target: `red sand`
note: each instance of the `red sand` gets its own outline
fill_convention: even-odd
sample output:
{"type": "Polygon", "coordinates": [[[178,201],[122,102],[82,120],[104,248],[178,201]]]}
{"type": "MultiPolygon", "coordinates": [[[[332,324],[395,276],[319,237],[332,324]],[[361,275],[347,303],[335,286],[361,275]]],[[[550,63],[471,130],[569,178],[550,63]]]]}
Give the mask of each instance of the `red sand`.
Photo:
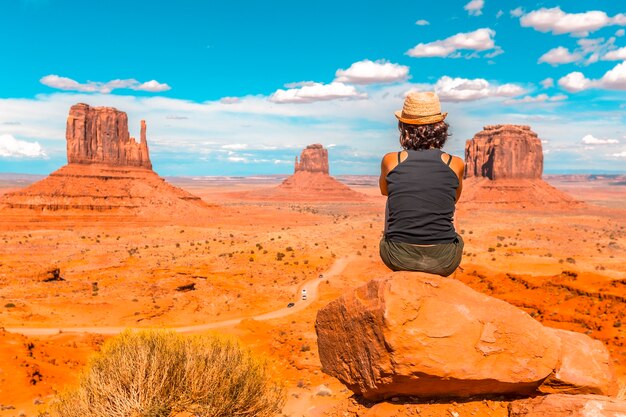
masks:
{"type": "MultiPolygon", "coordinates": [[[[290,389],[285,415],[419,415],[423,416],[464,415],[506,416],[506,401],[502,398],[477,399],[455,403],[428,404],[409,399],[372,404],[356,402],[340,383],[320,372],[314,327],[316,310],[349,289],[387,272],[377,255],[384,214],[384,200],[373,187],[352,187],[371,197],[358,202],[269,202],[242,200],[232,194],[232,186],[191,186],[187,183],[180,185],[209,203],[219,202],[221,207],[205,218],[196,218],[191,224],[182,220],[153,222],[145,218],[76,211],[41,216],[24,211],[0,211],[0,241],[4,246],[0,262],[0,322],[3,327],[119,326],[138,327],[183,326],[251,316],[284,308],[288,302],[298,299],[300,285],[326,271],[337,259],[353,255],[344,273],[319,284],[319,299],[309,302],[310,306],[289,316],[263,321],[249,319],[220,331],[238,336],[249,347],[272,358],[275,371],[290,389]],[[51,268],[59,268],[64,281],[42,282],[51,268]],[[194,282],[195,291],[177,292],[176,287],[194,282]],[[321,383],[330,388],[331,396],[317,395],[321,383]]],[[[594,183],[592,205],[566,210],[552,211],[459,207],[459,226],[467,247],[462,267],[456,278],[479,290],[518,305],[549,326],[581,331],[603,341],[609,348],[620,380],[626,380],[626,352],[623,348],[626,289],[626,213],[622,188],[594,183]]],[[[90,353],[99,347],[104,336],[65,333],[52,336],[27,337],[0,331],[0,416],[32,415],[50,403],[55,391],[76,381],[77,373],[90,353]]],[[[256,190],[255,184],[243,184],[239,189],[256,190]]],[[[583,191],[574,197],[586,198],[583,191]]]]}

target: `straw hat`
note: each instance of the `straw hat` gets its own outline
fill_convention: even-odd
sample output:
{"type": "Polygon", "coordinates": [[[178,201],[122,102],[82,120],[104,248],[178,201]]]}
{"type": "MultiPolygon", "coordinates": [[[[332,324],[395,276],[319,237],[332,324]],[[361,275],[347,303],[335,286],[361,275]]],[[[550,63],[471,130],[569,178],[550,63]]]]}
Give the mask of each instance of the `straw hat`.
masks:
{"type": "Polygon", "coordinates": [[[406,97],[404,102],[403,109],[395,112],[395,116],[403,123],[419,125],[431,124],[443,121],[446,117],[448,113],[441,113],[439,98],[435,92],[410,92],[406,97]]]}

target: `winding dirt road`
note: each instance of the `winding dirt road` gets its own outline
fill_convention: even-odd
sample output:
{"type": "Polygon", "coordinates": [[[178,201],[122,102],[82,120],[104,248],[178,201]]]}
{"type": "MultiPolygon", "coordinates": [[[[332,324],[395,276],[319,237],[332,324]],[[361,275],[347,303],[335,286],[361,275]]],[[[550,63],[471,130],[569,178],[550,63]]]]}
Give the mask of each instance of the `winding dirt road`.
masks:
{"type": "MultiPolygon", "coordinates": [[[[306,282],[299,287],[297,293],[297,299],[291,308],[286,307],[274,311],[253,316],[246,316],[222,321],[189,326],[175,327],[167,328],[180,333],[193,333],[211,329],[235,326],[245,319],[264,320],[273,319],[287,316],[304,309],[318,297],[318,287],[320,282],[333,277],[341,273],[349,262],[352,257],[344,257],[339,259],[324,273],[322,278],[317,277],[306,282]],[[307,301],[301,300],[301,295],[304,288],[307,292],[307,301]]],[[[56,328],[35,328],[23,327],[5,328],[6,331],[27,336],[41,336],[52,335],[60,333],[93,333],[110,335],[119,333],[130,327],[78,327],[56,328]]]]}

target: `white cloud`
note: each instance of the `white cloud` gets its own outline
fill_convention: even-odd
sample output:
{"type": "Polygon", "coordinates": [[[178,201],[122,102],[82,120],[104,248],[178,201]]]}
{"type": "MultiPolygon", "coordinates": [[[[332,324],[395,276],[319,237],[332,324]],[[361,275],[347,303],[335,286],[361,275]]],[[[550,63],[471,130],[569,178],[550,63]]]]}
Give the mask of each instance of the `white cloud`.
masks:
{"type": "Polygon", "coordinates": [[[574,62],[578,61],[583,58],[580,54],[576,53],[571,53],[567,48],[563,47],[554,48],[547,52],[539,58],[538,63],[545,62],[554,65],[565,64],[574,62]]]}
{"type": "MultiPolygon", "coordinates": [[[[501,54],[504,53],[503,49],[501,48],[502,47],[496,46],[493,52],[492,52],[485,54],[485,57],[488,58],[492,58],[501,54]]],[[[493,63],[493,61],[489,61],[492,63],[493,63]]]]}
{"type": "Polygon", "coordinates": [[[577,40],[578,48],[570,52],[567,48],[563,47],[554,48],[549,51],[539,58],[538,63],[545,62],[555,66],[557,65],[583,61],[587,65],[597,62],[601,56],[606,56],[614,48],[615,36],[608,39],[600,38],[591,39],[585,38],[577,40]]]}
{"type": "Polygon", "coordinates": [[[547,78],[543,80],[540,83],[544,89],[550,88],[554,86],[554,79],[552,78],[547,78]]]}
{"type": "Polygon", "coordinates": [[[503,10],[499,10],[496,15],[497,20],[498,19],[504,15],[504,14],[503,10]]]}
{"type": "Polygon", "coordinates": [[[612,70],[610,70],[600,79],[599,83],[601,87],[608,89],[622,90],[626,90],[626,61],[625,61],[615,66],[612,70]]]}
{"type": "Polygon", "coordinates": [[[243,157],[239,157],[231,156],[232,157],[228,157],[227,159],[232,162],[248,162],[247,158],[243,157]]]}
{"type": "Polygon", "coordinates": [[[248,144],[228,144],[220,146],[222,149],[235,150],[243,150],[248,148],[248,144]]]}
{"type": "Polygon", "coordinates": [[[590,145],[616,144],[620,142],[619,141],[614,139],[601,139],[597,138],[592,135],[588,134],[582,138],[582,143],[590,145]]]}
{"type": "Polygon", "coordinates": [[[570,92],[577,92],[585,90],[591,88],[593,85],[593,81],[587,78],[580,72],[576,71],[568,74],[560,79],[559,79],[558,83],[561,87],[570,92]]]}
{"type": "Polygon", "coordinates": [[[466,33],[459,33],[448,38],[428,43],[420,43],[405,53],[412,57],[458,57],[457,51],[462,50],[484,51],[496,48],[493,37],[495,36],[495,31],[488,28],[482,28],[475,31],[466,33]]]}
{"type": "Polygon", "coordinates": [[[388,62],[384,60],[371,61],[369,60],[364,60],[352,64],[349,68],[345,70],[341,69],[337,70],[335,82],[358,84],[365,84],[388,83],[404,81],[408,78],[409,67],[388,62]]]}
{"type": "Polygon", "coordinates": [[[510,99],[504,102],[510,104],[528,104],[537,103],[552,102],[556,102],[565,100],[569,97],[563,94],[559,94],[554,96],[550,96],[546,94],[540,94],[536,96],[525,96],[521,98],[517,99],[510,99]]]}
{"type": "MultiPolygon", "coordinates": [[[[132,84],[129,88],[133,90],[152,92],[161,92],[166,91],[171,89],[171,87],[164,83],[160,83],[155,80],[150,80],[152,81],[144,82],[137,86],[132,84]]],[[[128,81],[136,81],[134,80],[125,80],[128,81]]]]}
{"type": "Polygon", "coordinates": [[[623,151],[619,153],[615,153],[611,154],[611,156],[621,158],[626,158],[626,151],[623,151]]]}
{"type": "Polygon", "coordinates": [[[430,25],[430,22],[426,20],[422,19],[415,21],[415,24],[419,26],[423,26],[430,25]]]}
{"type": "Polygon", "coordinates": [[[521,17],[524,13],[524,11],[522,7],[518,7],[510,11],[510,15],[514,17],[521,17]]]}
{"type": "Polygon", "coordinates": [[[624,29],[620,29],[615,32],[615,36],[620,37],[624,36],[626,32],[624,29]]]}
{"type": "Polygon", "coordinates": [[[299,81],[301,82],[296,82],[288,83],[284,84],[284,87],[289,88],[296,88],[306,86],[312,86],[318,83],[314,82],[315,81],[299,81]]]}
{"type": "Polygon", "coordinates": [[[597,62],[601,56],[605,55],[611,50],[615,48],[614,43],[616,39],[614,36],[605,41],[604,38],[590,39],[581,39],[577,42],[583,55],[587,55],[586,65],[597,62]]]}
{"type": "Polygon", "coordinates": [[[224,97],[220,99],[220,102],[224,104],[233,104],[240,103],[241,101],[241,99],[237,97],[224,97]]]}
{"type": "Polygon", "coordinates": [[[29,142],[16,139],[11,135],[7,134],[2,134],[0,137],[0,157],[19,158],[25,157],[30,158],[46,158],[46,154],[41,147],[38,142],[29,142]]]}
{"type": "Polygon", "coordinates": [[[126,79],[122,80],[118,79],[105,82],[88,81],[82,84],[72,79],[52,74],[41,78],[40,82],[45,85],[54,88],[66,91],[74,91],[92,93],[100,93],[107,94],[116,89],[129,89],[137,91],[160,92],[166,91],[172,88],[166,84],[160,83],[155,80],[142,83],[134,79],[126,79]]]}
{"type": "Polygon", "coordinates": [[[612,90],[626,90],[626,60],[605,73],[602,78],[595,80],[588,79],[580,72],[573,72],[563,77],[559,80],[559,85],[568,91],[573,92],[577,92],[593,88],[598,88],[612,90]]]}
{"type": "Polygon", "coordinates": [[[522,94],[526,91],[521,87],[514,84],[506,84],[499,86],[494,86],[484,79],[475,79],[453,78],[446,76],[442,76],[433,87],[442,101],[458,102],[479,100],[490,97],[514,97],[522,94]]]}
{"type": "Polygon", "coordinates": [[[551,32],[554,34],[563,34],[567,33],[579,36],[586,36],[591,32],[595,31],[604,27],[614,25],[626,25],[626,15],[619,14],[611,18],[604,11],[590,11],[582,13],[567,13],[562,11],[559,6],[554,8],[542,8],[526,14],[521,17],[520,22],[523,27],[531,27],[536,30],[542,32],[551,32]]]}
{"type": "Polygon", "coordinates": [[[269,97],[270,101],[276,103],[309,103],[319,101],[324,101],[340,99],[360,99],[367,98],[367,94],[358,92],[354,86],[350,86],[339,82],[333,82],[329,84],[315,83],[312,85],[307,85],[297,88],[288,89],[288,90],[279,89],[269,97]]]}
{"type": "Polygon", "coordinates": [[[484,6],[484,0],[472,0],[464,6],[464,9],[469,12],[467,13],[471,16],[478,16],[482,15],[482,9],[484,6]]]}
{"type": "Polygon", "coordinates": [[[622,47],[622,48],[607,52],[602,58],[602,60],[626,60],[626,47],[622,47]]]}

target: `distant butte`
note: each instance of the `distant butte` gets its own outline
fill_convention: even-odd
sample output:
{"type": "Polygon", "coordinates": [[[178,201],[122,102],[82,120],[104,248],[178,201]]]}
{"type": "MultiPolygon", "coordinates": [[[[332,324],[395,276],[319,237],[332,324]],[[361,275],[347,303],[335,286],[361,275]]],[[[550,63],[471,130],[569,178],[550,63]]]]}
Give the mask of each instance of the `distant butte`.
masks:
{"type": "Polygon", "coordinates": [[[81,103],[71,107],[67,121],[66,132],[68,164],[43,179],[22,190],[5,194],[0,200],[0,209],[36,211],[41,212],[69,212],[73,211],[102,212],[111,212],[128,215],[142,215],[147,219],[187,216],[192,213],[200,215],[209,206],[198,197],[167,183],[152,170],[146,135],[146,123],[142,120],[139,144],[129,135],[127,114],[112,107],[93,107],[81,103]]]}
{"type": "Polygon", "coordinates": [[[484,127],[484,130],[476,134],[471,141],[467,141],[465,150],[466,158],[466,166],[465,177],[484,177],[493,180],[507,178],[526,178],[541,179],[543,168],[543,161],[542,144],[536,133],[531,130],[530,126],[520,125],[493,125],[484,127]]]}
{"type": "Polygon", "coordinates": [[[237,196],[245,199],[279,201],[361,201],[365,198],[364,194],[357,192],[329,175],[328,151],[320,144],[313,144],[307,146],[301,153],[299,158],[295,156],[294,174],[285,179],[280,185],[267,189],[238,193],[237,196]]]}
{"type": "Polygon", "coordinates": [[[140,141],[138,144],[135,139],[129,135],[128,126],[128,119],[126,113],[110,107],[92,107],[82,102],[71,107],[67,121],[66,132],[68,164],[104,164],[114,166],[130,166],[141,167],[151,170],[152,166],[149,156],[146,134],[146,124],[144,120],[141,121],[140,141]]]}
{"type": "Polygon", "coordinates": [[[308,201],[356,201],[363,200],[364,195],[351,189],[351,188],[329,175],[328,149],[323,148],[322,144],[313,144],[308,146],[301,152],[300,159],[296,158],[294,169],[294,174],[286,179],[277,187],[271,191],[268,197],[278,199],[288,199],[308,201]]]}
{"type": "Polygon", "coordinates": [[[294,174],[301,172],[309,172],[316,173],[318,172],[329,176],[328,150],[323,148],[322,144],[313,144],[308,146],[301,152],[300,163],[298,160],[298,156],[295,157],[294,174]]]}
{"type": "Polygon", "coordinates": [[[541,141],[536,133],[531,130],[530,126],[520,125],[501,124],[486,126],[471,139],[466,142],[465,151],[465,178],[463,194],[461,200],[461,207],[470,207],[474,205],[516,209],[535,207],[569,208],[581,204],[571,197],[551,186],[542,180],[543,164],[543,154],[541,141]]]}

